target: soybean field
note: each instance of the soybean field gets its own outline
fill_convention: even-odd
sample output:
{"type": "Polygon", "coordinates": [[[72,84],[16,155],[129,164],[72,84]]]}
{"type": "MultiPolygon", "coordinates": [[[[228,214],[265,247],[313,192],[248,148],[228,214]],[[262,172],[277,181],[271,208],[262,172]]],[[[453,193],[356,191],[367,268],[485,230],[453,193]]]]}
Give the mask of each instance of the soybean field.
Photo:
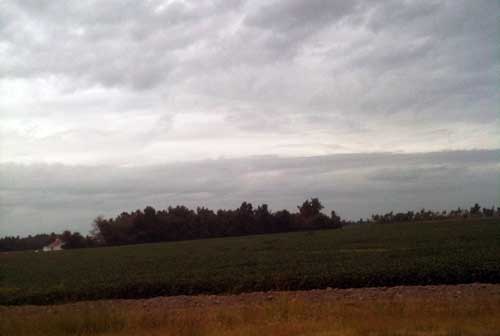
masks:
{"type": "Polygon", "coordinates": [[[427,284],[448,284],[477,282],[500,283],[500,219],[492,218],[382,224],[358,224],[335,230],[312,231],[151,244],[69,250],[46,253],[30,251],[0,254],[0,304],[44,304],[73,301],[118,298],[139,298],[168,295],[211,293],[236,293],[250,291],[287,290],[335,287],[339,288],[427,284]]]}

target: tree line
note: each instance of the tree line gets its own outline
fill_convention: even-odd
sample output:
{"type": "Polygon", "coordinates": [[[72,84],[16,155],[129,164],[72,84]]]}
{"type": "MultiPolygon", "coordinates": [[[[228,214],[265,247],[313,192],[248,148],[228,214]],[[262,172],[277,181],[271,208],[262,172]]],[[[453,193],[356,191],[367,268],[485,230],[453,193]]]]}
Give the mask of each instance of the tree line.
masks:
{"type": "Polygon", "coordinates": [[[4,252],[26,250],[39,250],[55,241],[58,238],[64,242],[64,248],[75,248],[92,247],[100,245],[92,235],[83,236],[78,232],[72,232],[67,230],[60,234],[53,233],[47,234],[45,233],[33,235],[28,235],[27,237],[13,236],[7,236],[0,239],[0,252],[4,252]]]}
{"type": "Polygon", "coordinates": [[[96,240],[106,245],[114,245],[195,239],[284,232],[303,230],[334,229],[342,227],[342,221],[333,210],[330,217],[321,212],[323,205],[316,197],[299,205],[297,213],[291,213],[287,210],[271,212],[266,204],[259,205],[255,209],[251,203],[243,202],[239,208],[232,210],[221,210],[214,211],[201,206],[194,210],[181,206],[172,207],[158,211],[148,205],[143,211],[137,210],[131,213],[124,212],[114,218],[107,219],[100,217],[95,219],[92,233],[96,240]]]}
{"type": "Polygon", "coordinates": [[[193,210],[181,205],[161,210],[157,210],[150,206],[144,209],[131,212],[124,212],[113,218],[97,217],[93,223],[93,228],[88,236],[84,236],[78,232],[65,231],[61,234],[41,234],[25,237],[5,237],[0,239],[0,251],[31,250],[41,249],[59,237],[64,243],[64,248],[77,248],[157,242],[246,235],[310,230],[335,229],[347,225],[357,223],[383,223],[428,220],[438,220],[460,218],[487,217],[500,217],[500,208],[481,208],[477,203],[469,209],[459,209],[448,211],[434,211],[423,209],[419,211],[397,212],[390,212],[383,214],[374,214],[368,219],[361,219],[356,222],[343,220],[333,211],[328,215],[321,212],[324,208],[318,198],[312,198],[297,206],[297,212],[293,213],[286,210],[282,210],[274,212],[270,211],[267,204],[258,205],[255,209],[251,203],[243,202],[239,208],[230,210],[221,209],[216,211],[203,207],[199,207],[193,210]]]}
{"type": "Polygon", "coordinates": [[[321,212],[324,208],[319,199],[314,198],[304,201],[298,208],[298,212],[292,213],[287,210],[271,212],[266,204],[259,205],[255,209],[251,203],[243,202],[239,208],[228,210],[220,209],[216,211],[203,207],[199,207],[195,210],[180,205],[162,210],[157,210],[148,205],[145,209],[131,212],[124,212],[113,218],[96,217],[90,235],[84,236],[78,232],[65,231],[58,235],[54,233],[23,237],[7,237],[0,239],[0,251],[10,251],[31,249],[35,250],[43,248],[57,238],[61,239],[66,249],[100,246],[106,246],[195,239],[284,232],[304,230],[335,229],[346,223],[333,211],[328,216],[321,212]]]}
{"type": "Polygon", "coordinates": [[[462,209],[459,207],[455,210],[451,210],[435,211],[423,209],[419,211],[413,211],[394,213],[393,211],[383,214],[375,214],[371,216],[371,222],[384,223],[414,221],[441,220],[448,219],[494,217],[500,217],[500,208],[490,207],[492,208],[483,208],[477,203],[469,209],[462,209]]]}

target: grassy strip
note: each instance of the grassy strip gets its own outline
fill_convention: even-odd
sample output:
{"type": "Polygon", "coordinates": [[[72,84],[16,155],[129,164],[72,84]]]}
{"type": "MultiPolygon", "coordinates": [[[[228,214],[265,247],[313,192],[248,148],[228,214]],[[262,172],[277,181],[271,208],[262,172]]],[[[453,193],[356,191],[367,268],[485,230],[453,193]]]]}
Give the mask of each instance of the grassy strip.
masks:
{"type": "Polygon", "coordinates": [[[115,336],[136,335],[192,336],[211,335],[215,336],[234,335],[246,336],[267,335],[301,335],[305,336],[320,335],[378,335],[383,336],[408,335],[491,336],[498,335],[500,296],[493,297],[422,300],[415,298],[375,300],[362,300],[344,299],[333,302],[313,302],[282,296],[271,302],[255,302],[242,305],[196,307],[188,309],[167,310],[154,306],[119,308],[102,304],[90,304],[84,307],[43,307],[22,316],[16,311],[5,311],[0,316],[0,335],[38,336],[89,335],[115,336]]]}

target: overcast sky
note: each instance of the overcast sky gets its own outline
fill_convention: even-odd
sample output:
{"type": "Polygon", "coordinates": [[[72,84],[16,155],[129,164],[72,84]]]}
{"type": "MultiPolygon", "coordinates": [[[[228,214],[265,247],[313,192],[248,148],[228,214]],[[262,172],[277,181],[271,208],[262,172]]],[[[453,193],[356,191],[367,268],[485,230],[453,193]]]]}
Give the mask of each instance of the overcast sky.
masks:
{"type": "Polygon", "coordinates": [[[162,208],[170,204],[205,205],[216,208],[237,206],[244,200],[269,203],[271,209],[293,208],[307,197],[319,196],[328,207],[351,219],[369,215],[372,211],[405,210],[423,206],[434,208],[468,206],[477,201],[489,206],[499,203],[500,153],[499,119],[500,85],[500,2],[496,0],[458,1],[357,1],[315,0],[259,1],[102,1],[0,0],[0,235],[25,234],[66,229],[88,231],[92,219],[99,214],[110,216],[150,204],[162,208]]]}

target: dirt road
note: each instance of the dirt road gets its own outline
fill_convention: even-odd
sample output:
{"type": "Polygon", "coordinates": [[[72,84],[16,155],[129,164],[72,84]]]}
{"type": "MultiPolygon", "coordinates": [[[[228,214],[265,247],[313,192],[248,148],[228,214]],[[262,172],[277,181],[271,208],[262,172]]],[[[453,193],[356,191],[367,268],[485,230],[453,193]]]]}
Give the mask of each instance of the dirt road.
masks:
{"type": "Polygon", "coordinates": [[[405,301],[409,299],[415,299],[426,301],[459,300],[464,298],[471,299],[479,299],[489,297],[500,297],[500,284],[463,284],[459,285],[409,286],[340,289],[332,288],[303,291],[280,291],[244,293],[235,295],[206,295],[161,297],[146,299],[85,301],[74,303],[46,306],[16,306],[10,307],[0,306],[0,312],[7,309],[12,311],[29,312],[46,309],[55,311],[59,310],[74,309],[96,305],[107,305],[127,309],[141,308],[146,309],[179,309],[195,307],[223,306],[257,304],[285,298],[289,300],[298,300],[312,303],[316,302],[321,303],[343,301],[364,301],[368,300],[379,301],[405,301]]]}

